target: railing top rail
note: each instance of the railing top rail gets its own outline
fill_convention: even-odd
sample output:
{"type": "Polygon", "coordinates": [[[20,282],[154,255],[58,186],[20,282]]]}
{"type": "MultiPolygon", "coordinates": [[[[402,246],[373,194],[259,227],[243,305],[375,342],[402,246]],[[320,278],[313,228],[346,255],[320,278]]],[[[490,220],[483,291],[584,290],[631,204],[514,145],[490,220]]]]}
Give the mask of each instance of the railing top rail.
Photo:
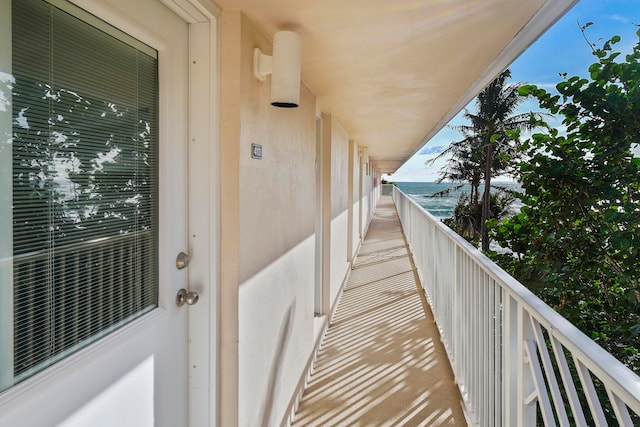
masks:
{"type": "Polygon", "coordinates": [[[606,381],[609,388],[627,403],[628,407],[640,414],[640,377],[587,336],[574,325],[539,298],[526,287],[488,258],[480,251],[423,208],[412,198],[407,195],[395,186],[393,191],[400,194],[422,212],[440,231],[448,236],[456,245],[459,249],[471,258],[479,265],[528,312],[557,339],[594,374],[599,378],[606,381]]]}

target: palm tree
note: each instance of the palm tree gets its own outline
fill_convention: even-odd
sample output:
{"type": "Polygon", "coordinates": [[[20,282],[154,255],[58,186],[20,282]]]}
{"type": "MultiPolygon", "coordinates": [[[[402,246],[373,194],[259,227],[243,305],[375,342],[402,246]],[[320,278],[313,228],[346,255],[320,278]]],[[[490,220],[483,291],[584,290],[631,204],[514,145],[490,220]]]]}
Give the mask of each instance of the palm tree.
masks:
{"type": "Polygon", "coordinates": [[[425,164],[430,165],[439,159],[445,156],[450,157],[446,164],[440,172],[440,177],[435,181],[439,183],[446,181],[461,183],[459,186],[453,187],[434,194],[433,197],[442,196],[457,191],[467,183],[471,186],[471,194],[467,201],[469,204],[473,205],[476,210],[479,206],[479,189],[484,170],[483,166],[484,162],[481,148],[481,142],[475,133],[461,127],[453,127],[457,130],[464,134],[466,137],[459,141],[454,141],[443,151],[434,158],[426,161],[425,164]]]}
{"type": "Polygon", "coordinates": [[[484,194],[482,198],[482,211],[480,229],[483,251],[489,250],[489,241],[486,223],[491,214],[491,177],[510,171],[510,159],[517,155],[516,148],[519,142],[516,131],[523,130],[530,130],[535,126],[533,118],[538,116],[532,113],[514,114],[524,99],[518,92],[522,84],[507,84],[507,80],[511,77],[511,72],[507,68],[476,97],[475,113],[465,110],[464,116],[471,124],[454,127],[465,137],[461,140],[453,143],[438,158],[444,155],[453,156],[438,181],[463,179],[471,184],[472,192],[469,202],[474,208],[478,209],[479,188],[480,182],[484,179],[484,194]]]}
{"type": "Polygon", "coordinates": [[[532,118],[532,113],[524,113],[514,114],[525,98],[519,94],[520,84],[507,84],[507,80],[511,77],[511,71],[507,68],[481,92],[476,99],[476,113],[465,112],[465,117],[471,121],[473,129],[482,142],[485,153],[484,190],[481,227],[482,251],[489,251],[489,242],[487,226],[491,211],[491,202],[490,193],[492,176],[508,171],[510,165],[508,160],[516,155],[516,148],[519,142],[516,131],[525,130],[530,130],[535,126],[535,122],[532,118]]]}

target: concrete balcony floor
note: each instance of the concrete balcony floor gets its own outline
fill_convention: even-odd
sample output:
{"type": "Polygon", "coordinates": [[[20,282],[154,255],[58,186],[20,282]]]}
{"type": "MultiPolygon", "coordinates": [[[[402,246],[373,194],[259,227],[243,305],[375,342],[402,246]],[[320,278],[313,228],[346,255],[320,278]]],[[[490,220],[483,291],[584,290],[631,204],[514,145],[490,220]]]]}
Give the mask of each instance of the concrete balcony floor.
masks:
{"type": "Polygon", "coordinates": [[[293,426],[418,426],[467,425],[461,405],[461,396],[454,382],[454,377],[430,309],[421,290],[417,274],[406,244],[394,204],[389,196],[383,196],[379,202],[367,235],[360,249],[333,318],[320,347],[311,377],[293,421],[293,426]]]}

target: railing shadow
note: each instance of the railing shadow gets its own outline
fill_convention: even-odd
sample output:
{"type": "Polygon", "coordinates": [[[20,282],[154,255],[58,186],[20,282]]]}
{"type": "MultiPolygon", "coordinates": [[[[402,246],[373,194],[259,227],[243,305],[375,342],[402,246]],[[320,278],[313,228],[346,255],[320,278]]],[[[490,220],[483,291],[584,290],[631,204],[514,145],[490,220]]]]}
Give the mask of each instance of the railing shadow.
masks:
{"type": "Polygon", "coordinates": [[[461,405],[461,397],[455,385],[452,372],[436,326],[419,284],[406,245],[398,245],[398,241],[405,242],[394,209],[391,213],[386,210],[377,211],[355,263],[358,267],[352,271],[329,328],[320,348],[315,366],[292,426],[466,425],[461,405]]]}

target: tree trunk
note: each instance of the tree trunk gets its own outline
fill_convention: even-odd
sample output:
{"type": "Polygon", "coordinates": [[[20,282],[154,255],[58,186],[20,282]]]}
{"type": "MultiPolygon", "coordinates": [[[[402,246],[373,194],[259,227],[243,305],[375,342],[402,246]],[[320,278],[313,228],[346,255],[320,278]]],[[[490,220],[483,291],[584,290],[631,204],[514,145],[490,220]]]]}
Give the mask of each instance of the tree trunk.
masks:
{"type": "Polygon", "coordinates": [[[489,143],[487,146],[487,152],[485,170],[485,183],[482,209],[481,230],[482,251],[485,252],[489,250],[489,239],[487,226],[487,222],[490,218],[490,199],[491,179],[493,151],[493,143],[489,143]]]}

